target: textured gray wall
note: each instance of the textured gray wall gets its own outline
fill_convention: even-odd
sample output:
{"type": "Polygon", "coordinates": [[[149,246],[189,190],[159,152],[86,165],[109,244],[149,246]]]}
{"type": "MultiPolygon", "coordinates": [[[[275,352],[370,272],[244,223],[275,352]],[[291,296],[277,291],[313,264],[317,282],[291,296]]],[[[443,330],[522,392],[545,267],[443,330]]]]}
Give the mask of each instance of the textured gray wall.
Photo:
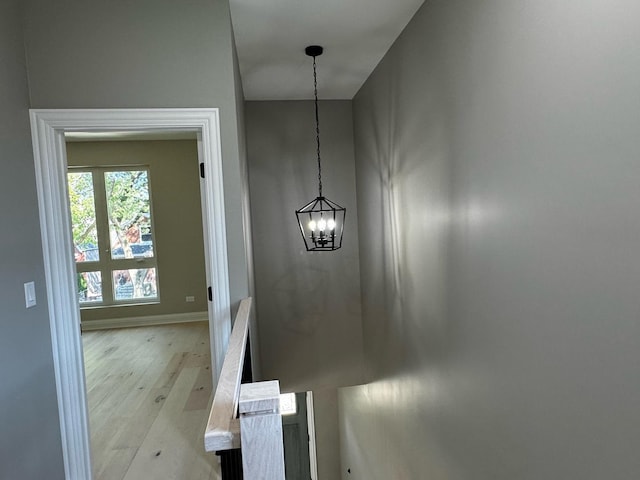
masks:
{"type": "Polygon", "coordinates": [[[337,389],[313,390],[314,418],[316,445],[318,480],[336,480],[340,478],[340,440],[338,422],[338,402],[337,389]]]}
{"type": "MultiPolygon", "coordinates": [[[[234,41],[233,46],[233,60],[235,87],[235,96],[237,119],[240,167],[239,174],[244,194],[242,198],[242,210],[243,232],[246,239],[246,261],[248,281],[247,290],[247,295],[255,297],[255,278],[253,264],[252,226],[250,204],[249,174],[248,170],[246,136],[243,87],[239,69],[239,62],[234,41]]],[[[249,317],[249,337],[252,365],[252,374],[255,381],[261,378],[260,351],[259,331],[257,321],[255,302],[249,317]]]]}
{"type": "Polygon", "coordinates": [[[20,14],[17,1],[3,0],[0,4],[0,118],[0,216],[2,226],[0,232],[0,479],[64,479],[59,422],[53,366],[36,192],[28,113],[28,92],[20,14]],[[36,285],[37,306],[25,310],[23,283],[34,280],[36,285]]]}
{"type": "Polygon", "coordinates": [[[236,93],[230,17],[228,0],[193,0],[185,3],[168,0],[135,0],[124,2],[105,2],[101,0],[27,0],[26,29],[26,43],[32,108],[139,108],[218,107],[220,111],[231,300],[233,305],[250,293],[242,211],[243,196],[240,164],[239,123],[236,112],[236,93]]]}
{"type": "Polygon", "coordinates": [[[374,381],[340,391],[343,479],[539,480],[543,479],[624,480],[640,477],[637,434],[640,430],[640,320],[640,220],[640,115],[639,2],[630,0],[521,0],[435,0],[426,2],[354,100],[354,114],[365,353],[374,381]]]}
{"type": "Polygon", "coordinates": [[[294,212],[317,195],[317,177],[313,102],[303,101],[279,102],[246,102],[246,120],[257,304],[263,379],[280,379],[282,391],[299,392],[313,389],[357,384],[361,381],[362,348],[357,234],[351,105],[350,101],[322,101],[320,111],[324,192],[328,198],[346,207],[347,211],[343,248],[333,252],[306,252],[294,212]]]}

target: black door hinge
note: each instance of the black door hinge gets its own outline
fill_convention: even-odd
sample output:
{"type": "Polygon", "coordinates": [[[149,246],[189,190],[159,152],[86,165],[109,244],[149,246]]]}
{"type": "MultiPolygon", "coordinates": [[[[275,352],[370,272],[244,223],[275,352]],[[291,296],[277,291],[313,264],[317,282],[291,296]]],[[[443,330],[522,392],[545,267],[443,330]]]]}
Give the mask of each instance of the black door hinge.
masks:
{"type": "Polygon", "coordinates": [[[210,287],[208,287],[208,297],[209,301],[212,301],[213,299],[212,288],[210,287]]]}
{"type": "Polygon", "coordinates": [[[200,163],[200,174],[201,178],[205,178],[205,168],[204,163],[200,163]]]}

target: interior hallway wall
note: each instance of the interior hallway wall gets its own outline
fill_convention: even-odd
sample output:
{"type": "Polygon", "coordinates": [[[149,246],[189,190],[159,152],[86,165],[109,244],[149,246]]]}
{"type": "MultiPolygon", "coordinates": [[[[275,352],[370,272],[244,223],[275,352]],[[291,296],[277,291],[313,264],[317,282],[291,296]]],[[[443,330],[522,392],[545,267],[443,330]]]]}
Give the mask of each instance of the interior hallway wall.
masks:
{"type": "Polygon", "coordinates": [[[48,313],[34,168],[28,110],[29,99],[21,22],[20,1],[4,0],[0,2],[0,122],[0,207],[1,211],[0,248],[0,479],[64,479],[64,472],[48,313]],[[35,281],[37,305],[26,310],[23,283],[35,281]]]}
{"type": "Polygon", "coordinates": [[[365,386],[340,391],[343,479],[539,480],[544,479],[623,480],[640,477],[637,435],[640,430],[640,348],[639,244],[640,112],[639,2],[628,0],[521,0],[435,0],[426,2],[354,99],[362,301],[365,354],[374,381],[365,386]]]}
{"type": "MultiPolygon", "coordinates": [[[[253,252],[252,233],[251,202],[250,193],[246,138],[244,102],[244,94],[235,42],[233,42],[233,67],[235,86],[235,98],[239,146],[240,170],[240,179],[243,193],[242,202],[242,211],[243,231],[246,243],[245,251],[248,277],[247,295],[255,298],[254,250],[253,252]]],[[[259,380],[262,376],[260,360],[260,348],[259,331],[254,300],[249,319],[249,339],[252,369],[253,380],[259,380]]]]}
{"type": "Polygon", "coordinates": [[[306,252],[294,211],[317,196],[317,174],[314,107],[311,101],[246,101],[246,120],[256,285],[256,309],[259,322],[263,379],[280,379],[282,392],[298,392],[361,383],[362,350],[356,208],[351,105],[350,101],[320,101],[321,141],[324,191],[328,198],[347,208],[343,247],[335,252],[306,252]]]}
{"type": "Polygon", "coordinates": [[[340,439],[338,419],[338,400],[337,389],[332,388],[313,391],[314,420],[316,444],[317,466],[318,480],[326,480],[339,479],[341,470],[340,459],[340,439]]]}

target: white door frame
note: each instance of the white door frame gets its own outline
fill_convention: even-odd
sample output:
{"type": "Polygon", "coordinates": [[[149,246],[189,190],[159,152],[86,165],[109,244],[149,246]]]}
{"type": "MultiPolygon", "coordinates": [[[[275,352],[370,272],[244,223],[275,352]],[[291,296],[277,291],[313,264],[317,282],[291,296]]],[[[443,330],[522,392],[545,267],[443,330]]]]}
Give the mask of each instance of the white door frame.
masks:
{"type": "Polygon", "coordinates": [[[88,480],[92,478],[91,468],[88,417],[80,323],[80,314],[74,285],[76,273],[72,251],[71,224],[66,182],[67,166],[64,132],[158,131],[163,132],[189,131],[197,133],[199,161],[203,163],[206,174],[201,184],[207,281],[212,288],[212,299],[208,307],[211,342],[213,385],[216,385],[231,328],[229,286],[224,208],[223,180],[218,108],[203,109],[34,109],[30,112],[41,231],[53,354],[65,471],[67,480],[88,480]]]}

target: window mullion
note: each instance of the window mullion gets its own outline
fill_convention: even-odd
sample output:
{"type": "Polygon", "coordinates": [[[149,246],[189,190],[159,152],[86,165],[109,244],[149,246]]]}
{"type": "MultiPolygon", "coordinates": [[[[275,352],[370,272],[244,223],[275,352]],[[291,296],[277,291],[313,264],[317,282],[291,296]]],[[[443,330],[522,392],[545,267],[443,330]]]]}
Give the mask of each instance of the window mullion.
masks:
{"type": "Polygon", "coordinates": [[[101,272],[102,282],[103,304],[113,304],[114,300],[112,276],[110,241],[108,218],[106,195],[104,176],[104,169],[97,168],[93,170],[94,191],[96,207],[96,220],[100,252],[99,268],[101,272]]]}
{"type": "Polygon", "coordinates": [[[136,258],[132,259],[115,259],[110,261],[110,266],[111,270],[141,269],[142,268],[157,268],[157,263],[155,258],[136,258]]]}

